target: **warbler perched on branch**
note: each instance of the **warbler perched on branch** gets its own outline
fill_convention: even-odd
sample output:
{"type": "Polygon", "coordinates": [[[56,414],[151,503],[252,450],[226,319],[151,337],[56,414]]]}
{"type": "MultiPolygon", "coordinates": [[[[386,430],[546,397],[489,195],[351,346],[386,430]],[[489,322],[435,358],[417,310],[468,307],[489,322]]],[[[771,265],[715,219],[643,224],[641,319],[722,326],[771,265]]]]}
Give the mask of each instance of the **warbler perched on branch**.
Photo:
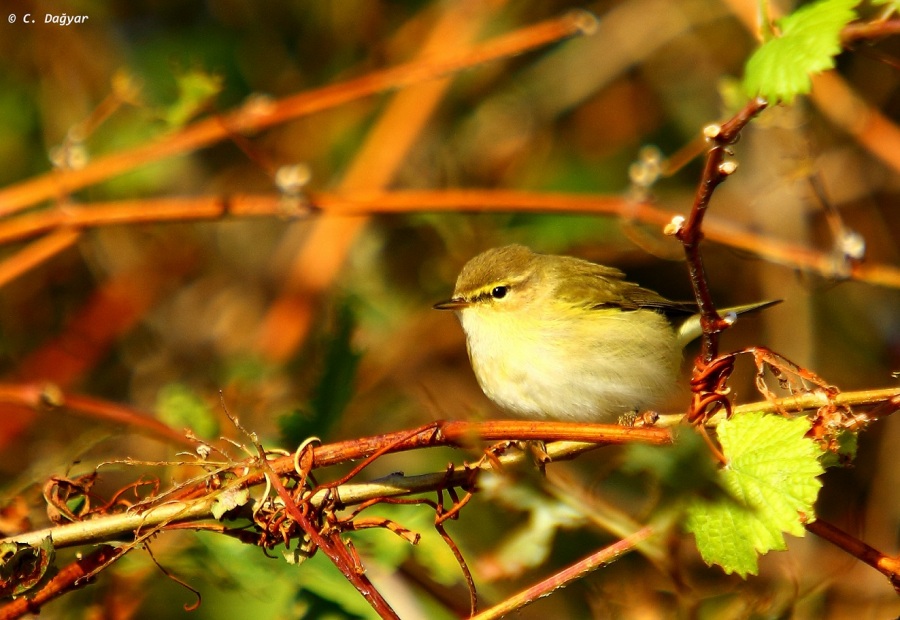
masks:
{"type": "MultiPolygon", "coordinates": [[[[672,302],[655,292],[625,280],[622,271],[573,257],[538,254],[521,245],[511,245],[485,251],[466,263],[458,277],[452,299],[435,304],[434,309],[455,311],[465,332],[469,357],[479,384],[486,395],[501,408],[524,417],[589,422],[614,422],[617,418],[662,404],[676,385],[684,346],[701,334],[700,317],[693,302],[672,302]]],[[[740,314],[768,307],[777,300],[729,308],[720,313],[731,322],[740,314]]]]}

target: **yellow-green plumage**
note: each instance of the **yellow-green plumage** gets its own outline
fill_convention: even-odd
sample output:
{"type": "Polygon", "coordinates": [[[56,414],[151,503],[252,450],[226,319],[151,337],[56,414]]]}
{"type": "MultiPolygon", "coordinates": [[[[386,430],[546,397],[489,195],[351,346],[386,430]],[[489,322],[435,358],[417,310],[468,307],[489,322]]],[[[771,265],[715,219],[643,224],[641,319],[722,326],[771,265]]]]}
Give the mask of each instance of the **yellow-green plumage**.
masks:
{"type": "Polygon", "coordinates": [[[469,356],[479,384],[490,399],[508,411],[526,417],[586,421],[613,421],[623,414],[660,405],[675,387],[684,344],[700,333],[692,327],[677,331],[665,313],[693,313],[694,305],[669,301],[656,293],[624,280],[621,271],[572,257],[540,255],[519,244],[486,251],[470,260],[460,272],[452,299],[434,307],[456,311],[466,335],[469,356]]]}

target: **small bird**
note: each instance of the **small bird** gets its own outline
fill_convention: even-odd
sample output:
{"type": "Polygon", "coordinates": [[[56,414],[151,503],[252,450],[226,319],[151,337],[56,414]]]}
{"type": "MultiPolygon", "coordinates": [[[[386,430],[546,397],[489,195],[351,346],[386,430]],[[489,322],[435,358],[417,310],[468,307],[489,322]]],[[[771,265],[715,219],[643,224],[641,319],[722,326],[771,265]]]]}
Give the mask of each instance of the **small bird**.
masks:
{"type": "MultiPolygon", "coordinates": [[[[609,422],[662,404],[676,386],[684,346],[702,333],[696,303],[670,301],[653,291],[624,280],[624,274],[617,269],[573,257],[539,254],[522,245],[510,245],[481,252],[464,265],[459,275],[452,298],[434,305],[434,309],[455,311],[465,332],[469,357],[477,379],[484,393],[501,408],[521,417],[587,422],[609,422]],[[674,325],[669,319],[680,315],[685,318],[674,325]]],[[[779,302],[775,301],[750,304],[724,310],[721,315],[732,318],[779,302]]]]}

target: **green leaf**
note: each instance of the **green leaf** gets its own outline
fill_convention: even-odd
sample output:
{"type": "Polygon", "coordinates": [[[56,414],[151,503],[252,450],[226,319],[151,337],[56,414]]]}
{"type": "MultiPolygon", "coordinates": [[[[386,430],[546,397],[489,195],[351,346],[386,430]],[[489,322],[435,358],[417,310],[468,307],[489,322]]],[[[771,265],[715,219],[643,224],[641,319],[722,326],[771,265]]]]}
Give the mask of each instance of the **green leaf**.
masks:
{"type": "Polygon", "coordinates": [[[324,553],[319,553],[300,566],[296,572],[297,598],[309,607],[303,617],[314,618],[330,617],[335,618],[379,618],[376,613],[363,597],[328,559],[324,553]]]}
{"type": "Polygon", "coordinates": [[[583,526],[586,521],[584,512],[532,488],[523,485],[511,484],[505,476],[491,475],[481,476],[479,484],[486,497],[492,502],[517,511],[525,511],[529,514],[526,522],[503,537],[498,547],[490,556],[491,579],[519,577],[525,570],[539,566],[546,561],[552,551],[555,537],[560,530],[573,529],[583,526]]]}
{"type": "Polygon", "coordinates": [[[694,534],[702,557],[709,564],[718,564],[728,573],[734,572],[744,577],[758,572],[757,555],[786,548],[783,532],[803,537],[805,531],[801,519],[801,513],[808,522],[815,519],[813,506],[822,483],[816,478],[824,471],[819,461],[821,450],[814,441],[805,436],[811,425],[806,418],[785,419],[779,416],[754,413],[740,416],[719,425],[718,430],[721,446],[728,463],[720,472],[722,485],[732,497],[716,501],[696,500],[688,506],[686,529],[694,534]]]}
{"type": "Polygon", "coordinates": [[[672,445],[660,447],[637,443],[630,445],[626,450],[622,469],[624,473],[651,479],[659,485],[663,498],[670,501],[682,499],[686,496],[714,498],[722,494],[716,462],[702,436],[690,428],[673,428],[674,440],[672,445]]]}
{"type": "Polygon", "coordinates": [[[821,0],[801,8],[777,22],[781,35],[766,42],[751,56],[746,66],[744,81],[744,92],[751,97],[760,96],[771,102],[782,101],[790,104],[796,95],[808,93],[811,89],[810,74],[834,68],[834,58],[840,51],[840,30],[857,16],[853,10],[860,0],[821,0]]]}

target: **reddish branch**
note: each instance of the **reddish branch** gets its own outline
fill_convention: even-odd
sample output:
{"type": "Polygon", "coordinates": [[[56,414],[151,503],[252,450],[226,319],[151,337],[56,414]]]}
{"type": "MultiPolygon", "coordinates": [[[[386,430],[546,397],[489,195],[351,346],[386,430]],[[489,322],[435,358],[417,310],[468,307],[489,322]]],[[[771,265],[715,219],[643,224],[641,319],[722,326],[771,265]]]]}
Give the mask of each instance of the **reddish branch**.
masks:
{"type": "Polygon", "coordinates": [[[889,556],[870,546],[831,524],[821,520],[805,524],[807,530],[826,540],[879,571],[887,577],[893,587],[900,593],[900,558],[889,556]]]}
{"type": "MultiPolygon", "coordinates": [[[[665,429],[624,427],[619,425],[609,425],[554,422],[506,421],[491,421],[479,423],[460,421],[445,421],[422,427],[413,432],[402,431],[319,446],[304,454],[304,469],[311,469],[366,458],[376,453],[394,453],[427,447],[444,446],[471,446],[480,441],[527,440],[557,441],[562,440],[595,443],[599,446],[632,442],[648,443],[652,445],[666,445],[672,442],[671,433],[665,429]],[[313,465],[307,465],[307,455],[311,455],[313,465]]],[[[294,470],[293,457],[286,457],[272,463],[275,473],[284,474],[294,470]]]]}
{"type": "Polygon", "coordinates": [[[693,396],[687,419],[692,422],[704,420],[721,409],[730,410],[731,405],[726,382],[733,369],[733,361],[729,359],[717,359],[719,334],[730,326],[730,322],[719,315],[713,302],[700,249],[700,243],[704,237],[702,227],[714,190],[735,170],[736,164],[724,160],[729,148],[738,138],[741,130],[766,107],[767,103],[760,98],[751,101],[734,117],[721,126],[713,125],[706,128],[704,133],[712,145],[708,152],[704,168],[691,211],[685,222],[672,221],[673,233],[683,244],[687,261],[689,275],[699,311],[702,330],[701,352],[695,363],[691,384],[693,396]]]}
{"type": "Polygon", "coordinates": [[[34,411],[52,415],[74,415],[87,418],[95,422],[125,426],[133,430],[140,431],[168,442],[193,448],[195,444],[184,433],[169,426],[155,418],[152,414],[108,401],[70,392],[64,392],[55,384],[48,382],[40,383],[0,384],[0,404],[12,404],[27,407],[34,411]]]}
{"type": "Polygon", "coordinates": [[[99,569],[107,565],[123,553],[123,548],[115,548],[108,545],[102,545],[85,557],[77,560],[59,571],[53,578],[37,591],[20,597],[0,609],[0,620],[9,620],[21,617],[27,614],[37,614],[45,604],[57,598],[79,586],[81,581],[88,578],[99,569]]]}
{"type": "Polygon", "coordinates": [[[889,20],[868,22],[864,23],[853,23],[844,27],[841,32],[841,44],[844,46],[849,46],[861,40],[866,40],[870,41],[892,35],[900,34],[900,19],[891,19],[889,20]]]}
{"type": "MultiPolygon", "coordinates": [[[[616,196],[580,195],[509,190],[447,189],[308,194],[305,202],[294,203],[277,193],[215,195],[142,199],[63,205],[0,221],[0,244],[46,235],[0,262],[0,286],[67,248],[76,241],[82,229],[114,225],[186,221],[210,221],[234,217],[308,217],[319,214],[343,216],[416,213],[438,211],[576,213],[609,215],[632,221],[661,226],[671,220],[673,213],[649,203],[632,201],[616,196]]],[[[746,231],[720,220],[704,220],[703,234],[705,239],[754,254],[774,263],[816,273],[826,278],[847,277],[881,286],[900,288],[900,269],[884,264],[855,262],[837,271],[833,254],[746,231]]]]}
{"type": "Polygon", "coordinates": [[[701,324],[703,329],[701,359],[704,364],[709,364],[718,353],[718,334],[730,325],[719,315],[713,303],[699,246],[703,237],[702,226],[714,189],[734,171],[734,164],[724,161],[729,147],[736,141],[742,129],[767,106],[766,102],[758,98],[749,102],[736,116],[720,126],[708,127],[706,134],[712,145],[709,151],[690,215],[685,223],[675,234],[684,246],[692,286],[701,316],[701,324]]]}

